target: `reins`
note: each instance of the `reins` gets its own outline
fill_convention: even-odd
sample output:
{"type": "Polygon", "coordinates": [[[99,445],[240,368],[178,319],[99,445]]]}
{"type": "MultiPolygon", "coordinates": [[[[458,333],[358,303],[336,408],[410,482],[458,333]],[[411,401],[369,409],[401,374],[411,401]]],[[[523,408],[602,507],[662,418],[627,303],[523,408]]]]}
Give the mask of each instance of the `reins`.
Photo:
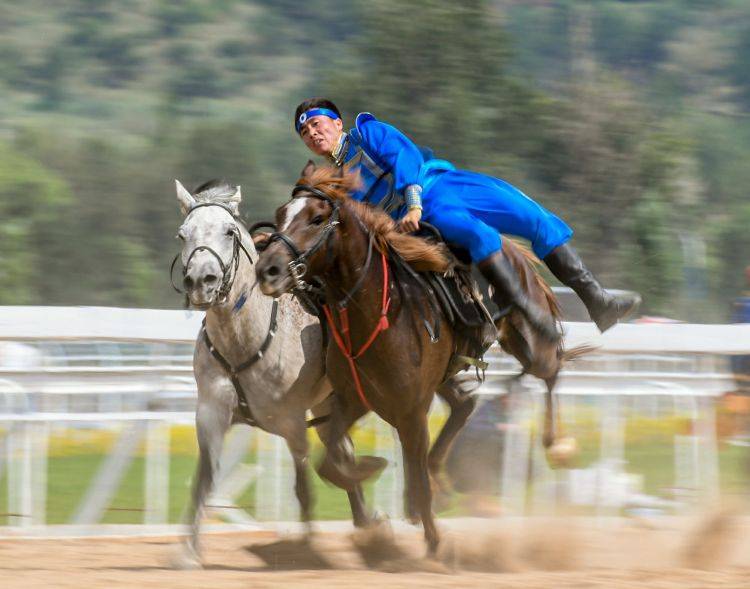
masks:
{"type": "MultiPolygon", "coordinates": [[[[348,315],[348,302],[350,298],[345,299],[344,303],[337,303],[340,327],[340,332],[337,327],[333,314],[328,304],[322,306],[335,341],[340,350],[347,360],[355,385],[356,391],[362,403],[371,412],[373,409],[366,397],[361,382],[355,361],[365,353],[372,345],[380,333],[388,329],[390,325],[387,315],[391,300],[389,296],[389,277],[388,264],[385,253],[381,251],[381,260],[383,271],[383,280],[380,319],[366,341],[357,352],[353,354],[348,315]]],[[[368,257],[371,250],[372,241],[368,250],[368,257]]]]}
{"type": "MultiPolygon", "coordinates": [[[[355,354],[353,353],[348,314],[348,304],[363,285],[371,263],[374,237],[364,228],[369,235],[367,257],[361,273],[353,288],[346,292],[341,300],[336,303],[337,312],[341,329],[337,327],[333,312],[327,303],[322,306],[334,340],[349,364],[358,397],[368,410],[373,410],[364,393],[356,362],[373,344],[380,333],[388,329],[390,325],[387,315],[391,300],[389,296],[389,267],[385,251],[380,252],[383,271],[383,280],[380,316],[378,322],[368,338],[355,354]]],[[[302,193],[327,202],[332,208],[332,212],[327,223],[312,246],[302,253],[291,238],[282,232],[273,233],[268,241],[279,241],[285,245],[293,257],[288,266],[290,274],[295,282],[293,292],[310,290],[311,286],[303,280],[307,270],[307,260],[323,246],[328,247],[330,237],[340,221],[340,204],[320,189],[306,185],[296,185],[292,192],[292,199],[302,193]]]]}

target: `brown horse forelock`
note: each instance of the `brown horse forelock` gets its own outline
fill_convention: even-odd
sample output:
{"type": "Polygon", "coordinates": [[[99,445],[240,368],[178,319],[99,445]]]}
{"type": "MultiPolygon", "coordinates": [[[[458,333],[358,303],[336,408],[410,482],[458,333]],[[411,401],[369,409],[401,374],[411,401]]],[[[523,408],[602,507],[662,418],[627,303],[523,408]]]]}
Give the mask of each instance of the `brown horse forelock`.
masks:
{"type": "Polygon", "coordinates": [[[431,271],[444,273],[455,265],[455,261],[445,245],[431,243],[424,239],[399,232],[393,219],[384,212],[350,198],[349,194],[359,183],[358,174],[346,173],[342,176],[338,170],[326,167],[316,169],[311,176],[301,178],[296,184],[310,186],[323,192],[333,200],[338,202],[349,212],[356,216],[374,237],[380,251],[388,252],[388,247],[392,248],[417,271],[431,271]]]}

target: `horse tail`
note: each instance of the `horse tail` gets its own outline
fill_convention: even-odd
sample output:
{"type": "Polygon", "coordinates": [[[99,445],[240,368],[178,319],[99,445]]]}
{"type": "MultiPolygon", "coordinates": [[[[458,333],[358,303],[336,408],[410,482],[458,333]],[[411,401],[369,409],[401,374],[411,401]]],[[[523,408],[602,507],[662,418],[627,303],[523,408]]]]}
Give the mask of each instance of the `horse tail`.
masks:
{"type": "Polygon", "coordinates": [[[558,350],[558,358],[561,363],[563,363],[576,360],[586,355],[596,351],[599,347],[591,344],[583,344],[567,350],[561,347],[558,350]]]}

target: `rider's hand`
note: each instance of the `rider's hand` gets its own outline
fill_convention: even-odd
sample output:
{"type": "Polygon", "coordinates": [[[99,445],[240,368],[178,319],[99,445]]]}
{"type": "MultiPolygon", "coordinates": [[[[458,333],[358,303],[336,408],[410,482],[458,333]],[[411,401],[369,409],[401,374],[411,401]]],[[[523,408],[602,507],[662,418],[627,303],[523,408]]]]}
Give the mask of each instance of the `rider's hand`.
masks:
{"type": "Polygon", "coordinates": [[[419,230],[419,222],[422,216],[422,210],[417,208],[408,211],[406,215],[399,221],[399,226],[403,232],[408,233],[419,230]]]}

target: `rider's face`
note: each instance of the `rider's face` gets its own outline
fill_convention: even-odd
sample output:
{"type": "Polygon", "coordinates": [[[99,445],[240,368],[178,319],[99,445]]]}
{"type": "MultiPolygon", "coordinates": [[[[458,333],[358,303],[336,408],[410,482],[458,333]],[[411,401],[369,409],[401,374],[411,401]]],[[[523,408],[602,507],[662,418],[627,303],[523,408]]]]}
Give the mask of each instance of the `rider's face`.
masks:
{"type": "Polygon", "coordinates": [[[317,155],[324,156],[330,155],[337,144],[343,128],[343,124],[341,119],[332,119],[324,115],[321,115],[309,118],[301,128],[300,135],[304,143],[311,151],[317,155]]]}

